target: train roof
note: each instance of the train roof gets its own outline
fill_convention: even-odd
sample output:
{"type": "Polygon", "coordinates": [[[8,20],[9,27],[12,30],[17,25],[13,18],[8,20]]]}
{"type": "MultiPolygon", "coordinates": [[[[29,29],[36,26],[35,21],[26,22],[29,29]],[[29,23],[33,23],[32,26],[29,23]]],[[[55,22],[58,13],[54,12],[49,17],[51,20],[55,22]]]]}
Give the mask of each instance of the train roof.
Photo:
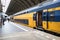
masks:
{"type": "Polygon", "coordinates": [[[43,3],[40,5],[39,6],[37,9],[34,9],[28,12],[32,12],[42,10],[52,8],[60,6],[60,0],[56,0],[54,1],[54,0],[49,2],[43,3]]]}
{"type": "Polygon", "coordinates": [[[60,0],[48,0],[50,1],[46,1],[39,4],[35,6],[28,9],[26,9],[22,11],[18,12],[15,14],[13,15],[16,15],[29,12],[34,12],[45,9],[56,7],[60,6],[60,0]]]}

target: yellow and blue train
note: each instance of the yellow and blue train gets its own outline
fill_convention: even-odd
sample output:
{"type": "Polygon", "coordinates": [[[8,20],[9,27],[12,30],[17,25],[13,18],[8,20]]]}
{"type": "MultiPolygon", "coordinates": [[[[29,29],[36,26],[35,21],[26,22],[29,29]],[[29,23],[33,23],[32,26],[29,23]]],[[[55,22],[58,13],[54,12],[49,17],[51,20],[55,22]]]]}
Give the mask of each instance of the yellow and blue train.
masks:
{"type": "Polygon", "coordinates": [[[60,0],[53,0],[48,2],[42,3],[42,4],[35,7],[31,9],[30,7],[31,10],[27,10],[27,12],[23,11],[23,13],[19,12],[21,13],[18,15],[13,16],[14,21],[21,23],[28,26],[32,28],[42,28],[42,29],[54,32],[60,34],[60,0]]]}

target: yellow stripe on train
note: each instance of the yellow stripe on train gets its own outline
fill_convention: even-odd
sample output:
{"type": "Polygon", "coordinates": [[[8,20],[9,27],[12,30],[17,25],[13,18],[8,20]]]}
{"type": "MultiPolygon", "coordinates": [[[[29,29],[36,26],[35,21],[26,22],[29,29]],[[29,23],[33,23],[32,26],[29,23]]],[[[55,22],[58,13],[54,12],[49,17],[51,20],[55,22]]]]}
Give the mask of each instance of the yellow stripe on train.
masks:
{"type": "Polygon", "coordinates": [[[57,10],[60,10],[60,7],[55,7],[57,8],[52,8],[43,10],[43,12],[47,12],[48,11],[49,12],[57,10]]]}

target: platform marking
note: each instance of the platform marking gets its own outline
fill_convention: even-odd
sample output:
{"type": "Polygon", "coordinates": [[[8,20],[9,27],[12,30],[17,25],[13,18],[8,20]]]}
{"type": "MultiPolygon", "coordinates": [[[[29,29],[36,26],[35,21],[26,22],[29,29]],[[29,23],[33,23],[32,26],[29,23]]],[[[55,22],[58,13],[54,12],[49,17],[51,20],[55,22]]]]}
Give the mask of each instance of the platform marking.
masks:
{"type": "Polygon", "coordinates": [[[20,27],[21,26],[16,24],[12,22],[11,22],[12,24],[21,29],[25,31],[29,31],[27,29],[20,27]]]}

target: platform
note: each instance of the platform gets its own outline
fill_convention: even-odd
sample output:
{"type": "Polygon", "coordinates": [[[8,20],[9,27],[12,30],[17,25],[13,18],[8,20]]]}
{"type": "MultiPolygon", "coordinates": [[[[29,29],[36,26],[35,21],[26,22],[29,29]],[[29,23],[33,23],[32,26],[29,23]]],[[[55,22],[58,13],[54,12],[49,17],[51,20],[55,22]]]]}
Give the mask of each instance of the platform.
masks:
{"type": "Polygon", "coordinates": [[[49,34],[44,32],[33,29],[19,24],[14,23],[10,21],[9,22],[7,21],[4,23],[6,24],[1,27],[3,28],[0,28],[0,40],[60,40],[60,37],[49,34]]]}

